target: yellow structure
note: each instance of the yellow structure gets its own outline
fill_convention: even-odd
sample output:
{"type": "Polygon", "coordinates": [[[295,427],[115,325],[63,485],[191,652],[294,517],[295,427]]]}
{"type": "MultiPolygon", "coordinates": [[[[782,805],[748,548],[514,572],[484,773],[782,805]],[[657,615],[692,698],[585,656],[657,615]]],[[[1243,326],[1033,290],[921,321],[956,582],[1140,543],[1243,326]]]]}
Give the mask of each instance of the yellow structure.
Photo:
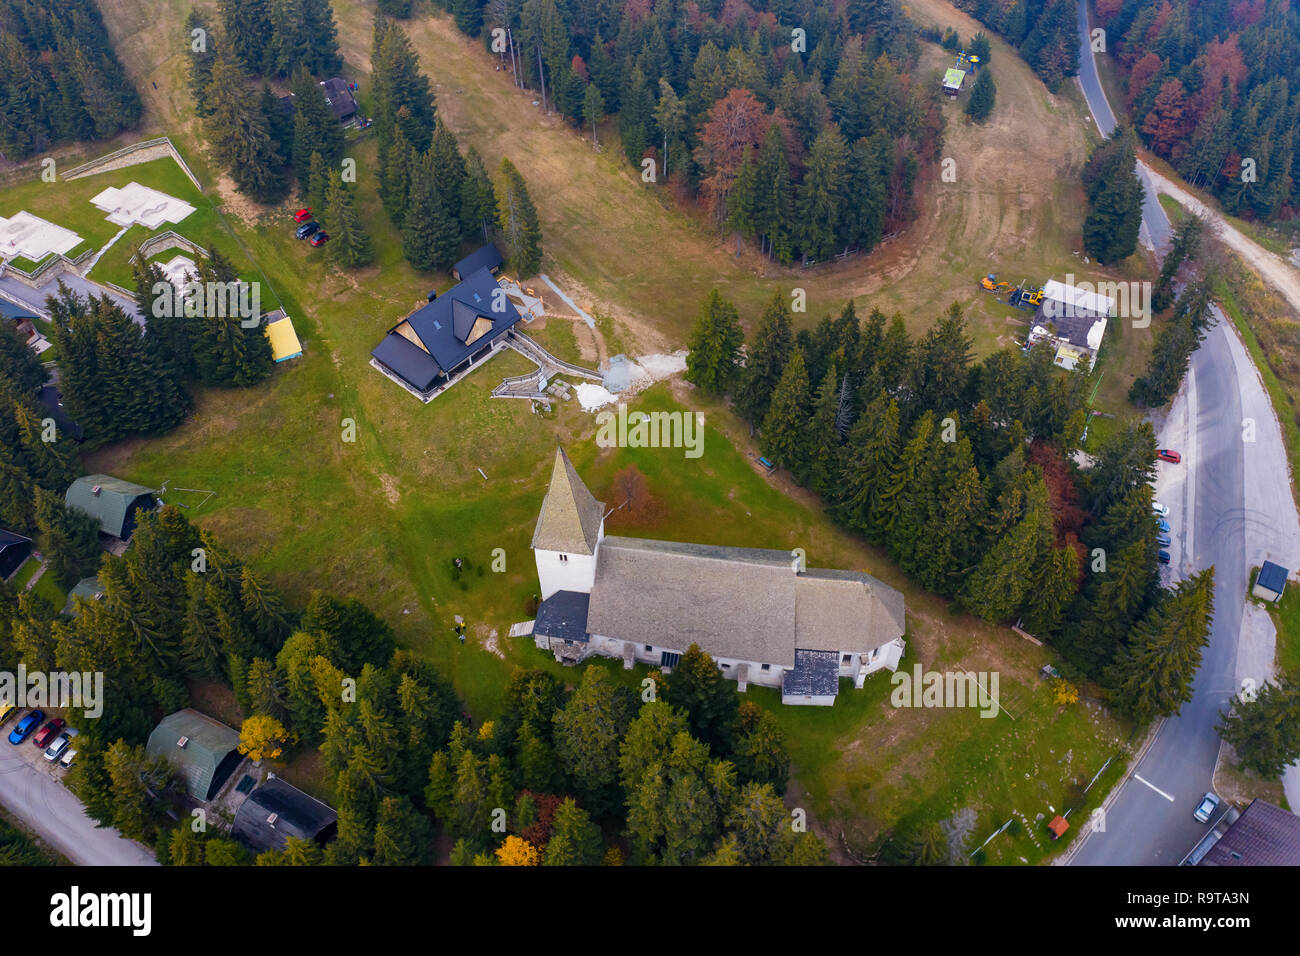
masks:
{"type": "Polygon", "coordinates": [[[302,348],[291,320],[288,316],[284,316],[276,320],[267,323],[265,331],[271,345],[273,360],[277,363],[302,356],[302,348]]]}

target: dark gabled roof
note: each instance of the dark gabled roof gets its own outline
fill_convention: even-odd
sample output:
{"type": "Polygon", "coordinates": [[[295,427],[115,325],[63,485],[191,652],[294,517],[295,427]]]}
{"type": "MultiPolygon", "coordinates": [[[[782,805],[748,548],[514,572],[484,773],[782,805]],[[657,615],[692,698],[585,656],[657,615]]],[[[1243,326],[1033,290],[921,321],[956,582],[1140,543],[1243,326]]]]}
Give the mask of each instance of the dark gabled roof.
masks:
{"type": "Polygon", "coordinates": [[[507,295],[496,295],[498,285],[487,268],[481,268],[435,299],[419,309],[389,331],[388,337],[371,353],[376,359],[421,391],[426,390],[433,377],[445,370],[450,371],[519,322],[520,316],[507,295]],[[476,338],[469,334],[480,319],[490,324],[490,330],[476,338]],[[424,345],[423,350],[396,331],[404,325],[424,345]],[[410,353],[428,350],[424,360],[410,353]],[[391,343],[395,338],[401,340],[409,349],[391,343]],[[407,376],[406,367],[415,377],[407,376]]]}
{"type": "Polygon", "coordinates": [[[65,505],[86,512],[100,521],[100,530],[107,534],[120,538],[133,517],[134,509],[141,507],[152,507],[155,499],[153,489],[104,474],[95,474],[76,478],[65,494],[65,505]]]}
{"type": "Polygon", "coordinates": [[[590,596],[585,593],[562,590],[554,593],[539,606],[533,630],[534,635],[573,641],[585,642],[589,639],[586,627],[590,596]]]}
{"type": "Polygon", "coordinates": [[[327,102],[337,119],[342,120],[354,115],[358,109],[358,105],[347,83],[339,77],[333,77],[321,82],[327,102]]]}
{"type": "Polygon", "coordinates": [[[176,767],[190,794],[200,800],[210,799],[213,785],[223,764],[237,750],[240,739],[238,731],[194,709],[183,709],[164,718],[151,732],[146,745],[146,754],[149,759],[164,757],[176,767]],[[186,741],[183,748],[178,743],[183,737],[186,741]]]}
{"type": "Polygon", "coordinates": [[[337,823],[338,814],[334,809],[271,774],[263,784],[252,791],[236,812],[232,829],[235,836],[256,850],[283,850],[289,836],[304,839],[315,839],[337,823]]]}
{"type": "Polygon", "coordinates": [[[1214,845],[1200,862],[1201,866],[1300,866],[1300,817],[1256,798],[1214,845]]]}
{"type": "Polygon", "coordinates": [[[835,696],[838,692],[838,653],[834,651],[795,649],[794,669],[785,671],[782,677],[782,691],[784,695],[797,696],[835,696]]]}
{"type": "Polygon", "coordinates": [[[1266,560],[1261,567],[1256,580],[1256,584],[1280,594],[1285,587],[1287,576],[1287,570],[1276,563],[1266,560]]]}
{"type": "MultiPolygon", "coordinates": [[[[25,544],[30,545],[32,539],[16,533],[4,529],[0,529],[0,552],[1,552],[12,546],[25,544]]],[[[585,607],[584,609],[584,623],[585,621],[585,607]]]]}
{"type": "Polygon", "coordinates": [[[457,262],[453,267],[453,274],[462,278],[469,276],[482,268],[486,268],[490,271],[498,268],[503,264],[504,260],[502,255],[494,243],[489,243],[457,262]]]}
{"type": "Polygon", "coordinates": [[[399,334],[391,333],[372,351],[372,356],[419,391],[426,391],[442,372],[436,361],[428,354],[399,334]]]}

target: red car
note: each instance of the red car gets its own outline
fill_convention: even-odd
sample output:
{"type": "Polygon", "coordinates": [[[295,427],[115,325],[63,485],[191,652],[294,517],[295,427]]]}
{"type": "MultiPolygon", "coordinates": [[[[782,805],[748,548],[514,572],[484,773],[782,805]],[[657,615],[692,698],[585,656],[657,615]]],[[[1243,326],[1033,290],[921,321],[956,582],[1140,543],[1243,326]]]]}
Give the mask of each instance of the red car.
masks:
{"type": "Polygon", "coordinates": [[[310,207],[306,207],[298,210],[294,215],[294,221],[298,223],[303,223],[310,219],[312,215],[312,211],[310,207]]]}
{"type": "Polygon", "coordinates": [[[312,237],[309,244],[314,247],[318,247],[323,245],[330,240],[329,234],[322,231],[317,231],[312,237]]]}
{"type": "Polygon", "coordinates": [[[54,718],[47,722],[41,730],[34,735],[32,739],[35,746],[43,750],[54,737],[60,733],[67,724],[62,718],[54,718]]]}
{"type": "Polygon", "coordinates": [[[1181,457],[1177,451],[1162,448],[1157,450],[1157,455],[1159,459],[1173,463],[1180,463],[1181,457]]]}

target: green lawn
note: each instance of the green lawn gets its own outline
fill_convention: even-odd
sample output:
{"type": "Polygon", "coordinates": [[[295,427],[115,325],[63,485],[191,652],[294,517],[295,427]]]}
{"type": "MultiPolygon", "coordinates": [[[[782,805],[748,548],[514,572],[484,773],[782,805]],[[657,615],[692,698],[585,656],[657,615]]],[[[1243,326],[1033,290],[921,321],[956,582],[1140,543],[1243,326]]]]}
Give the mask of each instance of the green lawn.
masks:
{"type": "MultiPolygon", "coordinates": [[[[63,609],[67,599],[67,593],[58,584],[48,572],[43,574],[32,588],[33,592],[48,601],[57,612],[63,609]]],[[[27,560],[20,568],[13,581],[14,589],[20,592],[27,589],[27,585],[42,564],[33,557],[27,560]]]]}
{"type": "Polygon", "coordinates": [[[1251,572],[1247,593],[1256,603],[1266,607],[1276,629],[1276,642],[1275,661],[1279,671],[1300,678],[1300,593],[1294,585],[1289,583],[1284,590],[1282,599],[1276,603],[1256,599],[1250,594],[1260,569],[1254,566],[1251,572]]]}

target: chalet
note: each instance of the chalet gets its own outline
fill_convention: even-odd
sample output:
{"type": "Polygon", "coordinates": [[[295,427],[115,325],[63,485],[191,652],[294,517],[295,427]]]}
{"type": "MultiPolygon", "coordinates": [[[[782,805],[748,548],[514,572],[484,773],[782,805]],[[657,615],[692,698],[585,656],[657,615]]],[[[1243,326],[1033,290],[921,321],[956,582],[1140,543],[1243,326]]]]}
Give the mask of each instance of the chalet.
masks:
{"type": "Polygon", "coordinates": [[[477,272],[481,268],[486,268],[493,274],[498,272],[504,261],[503,257],[499,250],[494,243],[489,243],[454,264],[452,268],[452,275],[458,281],[477,272]]]}
{"type": "Polygon", "coordinates": [[[26,344],[30,344],[34,338],[38,337],[38,332],[33,322],[38,317],[34,311],[4,298],[0,298],[0,316],[6,324],[13,329],[20,339],[26,344]]]}
{"type": "Polygon", "coordinates": [[[1115,299],[1050,279],[1043,287],[1041,300],[1034,318],[1028,340],[1030,344],[1045,343],[1055,348],[1055,365],[1072,370],[1085,355],[1091,363],[1095,363],[1109,320],[1115,313],[1115,299]]]}
{"type": "Polygon", "coordinates": [[[320,82],[323,89],[327,103],[340,123],[347,123],[354,119],[358,111],[358,104],[348,83],[336,76],[320,82]]]}
{"type": "Polygon", "coordinates": [[[194,709],[183,709],[167,716],[151,732],[146,745],[146,756],[151,760],[162,757],[175,767],[190,796],[196,800],[205,802],[214,798],[244,758],[238,751],[239,733],[232,728],[194,709]]]}
{"type": "Polygon", "coordinates": [[[6,580],[17,571],[30,555],[32,550],[32,540],[25,536],[0,528],[0,580],[6,580]]]}
{"type": "Polygon", "coordinates": [[[481,266],[441,296],[431,295],[430,301],[389,330],[386,336],[372,352],[371,365],[427,403],[505,346],[511,331],[521,318],[513,303],[496,282],[488,266],[481,266]]]}
{"type": "Polygon", "coordinates": [[[324,844],[336,835],[338,815],[333,808],[271,774],[266,781],[252,791],[236,811],[232,827],[232,834],[256,852],[285,849],[288,836],[324,844]]]}
{"type": "Polygon", "coordinates": [[[1262,565],[1256,577],[1252,590],[1253,596],[1275,603],[1280,602],[1286,585],[1288,573],[1287,569],[1273,562],[1265,560],[1262,565]]]}
{"type": "Polygon", "coordinates": [[[100,522],[100,532],[123,541],[129,540],[136,524],[136,511],[142,509],[150,512],[157,504],[154,489],[102,474],[96,474],[77,478],[65,493],[65,504],[89,514],[100,522]]]}
{"type": "Polygon", "coordinates": [[[903,594],[862,572],[804,568],[786,551],[690,544],[605,535],[605,507],[586,488],[563,450],[558,448],[532,541],[543,599],[531,629],[535,644],[563,663],[575,663],[593,654],[622,659],[626,668],[642,663],[671,669],[690,645],[696,643],[743,692],[750,682],[781,689],[783,703],[830,706],[837,696],[841,677],[862,688],[866,675],[881,669],[896,670],[904,649],[905,614],[903,594]]]}

